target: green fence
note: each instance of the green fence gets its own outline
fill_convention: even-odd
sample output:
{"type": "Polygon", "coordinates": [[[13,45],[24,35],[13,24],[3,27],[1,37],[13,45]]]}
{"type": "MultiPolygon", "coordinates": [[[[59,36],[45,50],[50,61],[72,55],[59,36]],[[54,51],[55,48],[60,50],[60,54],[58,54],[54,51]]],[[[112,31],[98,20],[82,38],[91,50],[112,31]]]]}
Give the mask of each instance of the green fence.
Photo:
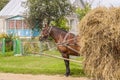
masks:
{"type": "Polygon", "coordinates": [[[14,48],[13,51],[14,49],[14,54],[22,54],[22,48],[21,44],[22,46],[21,41],[22,40],[16,39],[15,38],[14,42],[13,46],[14,44],[14,48]]]}
{"type": "Polygon", "coordinates": [[[2,52],[4,55],[5,51],[5,38],[3,38],[2,41],[2,52]]]}
{"type": "MultiPolygon", "coordinates": [[[[11,46],[12,44],[13,46],[13,50],[12,50],[15,56],[16,55],[27,55],[35,54],[38,53],[36,54],[41,53],[44,51],[49,50],[55,47],[55,46],[53,42],[44,42],[44,43],[39,41],[29,40],[31,41],[27,40],[13,39],[12,42],[11,46]]],[[[1,51],[2,49],[2,54],[7,54],[6,51],[7,47],[6,49],[6,43],[7,45],[5,37],[3,40],[2,38],[2,46],[1,51]]]]}
{"type": "Polygon", "coordinates": [[[22,54],[22,53],[21,40],[17,39],[11,40],[11,44],[10,45],[7,41],[6,43],[6,39],[4,37],[2,40],[2,54],[4,54],[10,50],[7,50],[7,47],[10,47],[11,45],[12,49],[11,51],[13,51],[15,55],[16,54],[22,54]]]}

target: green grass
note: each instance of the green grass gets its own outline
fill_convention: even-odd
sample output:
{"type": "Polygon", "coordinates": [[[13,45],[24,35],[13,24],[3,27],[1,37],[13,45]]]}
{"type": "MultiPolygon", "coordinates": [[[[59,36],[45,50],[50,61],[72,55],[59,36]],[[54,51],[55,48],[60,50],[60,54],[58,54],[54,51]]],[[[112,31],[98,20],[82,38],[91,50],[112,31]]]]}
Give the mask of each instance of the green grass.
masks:
{"type": "MultiPolygon", "coordinates": [[[[15,73],[30,74],[39,74],[54,75],[64,75],[65,71],[65,68],[64,61],[59,59],[49,57],[43,56],[18,56],[20,57],[16,56],[0,56],[0,72],[4,72],[15,73]]],[[[71,75],[74,76],[85,76],[84,72],[83,71],[82,64],[77,63],[73,62],[71,62],[70,65],[71,71],[71,75]]],[[[50,52],[45,52],[46,54],[50,53],[48,54],[53,54],[53,55],[55,54],[59,56],[60,56],[60,53],[57,51],[48,51],[50,52]]],[[[81,58],[74,58],[81,61],[83,59],[81,58]]]]}

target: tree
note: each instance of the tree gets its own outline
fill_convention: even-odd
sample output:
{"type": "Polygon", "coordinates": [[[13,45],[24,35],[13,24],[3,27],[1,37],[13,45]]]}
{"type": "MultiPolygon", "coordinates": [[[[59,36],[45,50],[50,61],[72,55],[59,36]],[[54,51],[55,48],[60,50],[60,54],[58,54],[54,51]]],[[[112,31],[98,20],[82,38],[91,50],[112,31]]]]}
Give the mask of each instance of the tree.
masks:
{"type": "Polygon", "coordinates": [[[8,0],[1,0],[0,3],[0,10],[10,1],[8,0]]]}
{"type": "Polygon", "coordinates": [[[39,22],[39,26],[41,26],[38,28],[42,28],[43,21],[44,23],[45,21],[48,25],[52,22],[50,21],[55,21],[57,23],[58,20],[58,23],[61,18],[65,18],[65,16],[71,14],[73,12],[73,8],[69,2],[67,1],[69,0],[28,0],[28,3],[27,3],[29,10],[28,15],[28,19],[27,17],[28,22],[32,25],[32,28],[34,28],[36,24],[36,22],[39,22]]]}
{"type": "Polygon", "coordinates": [[[79,20],[81,20],[91,9],[90,5],[88,4],[86,4],[84,9],[78,8],[76,9],[76,13],[78,16],[79,20]]]}
{"type": "Polygon", "coordinates": [[[69,30],[69,26],[65,24],[69,23],[68,22],[68,20],[64,17],[60,17],[60,18],[56,20],[51,22],[51,24],[55,26],[59,26],[60,28],[65,30],[68,31],[69,30]]]}

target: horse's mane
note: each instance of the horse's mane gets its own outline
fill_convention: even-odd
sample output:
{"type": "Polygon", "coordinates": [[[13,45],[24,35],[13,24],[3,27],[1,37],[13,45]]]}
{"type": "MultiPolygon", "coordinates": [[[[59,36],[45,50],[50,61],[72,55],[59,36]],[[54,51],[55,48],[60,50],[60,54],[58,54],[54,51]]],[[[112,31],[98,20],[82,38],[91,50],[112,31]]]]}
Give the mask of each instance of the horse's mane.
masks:
{"type": "Polygon", "coordinates": [[[57,27],[58,26],[51,26],[54,27],[56,29],[66,33],[68,33],[68,31],[62,29],[57,27]]]}
{"type": "MultiPolygon", "coordinates": [[[[67,34],[69,32],[67,31],[62,29],[56,26],[51,26],[58,31],[56,32],[58,33],[67,34]]],[[[71,33],[70,32],[71,36],[75,36],[75,34],[71,33]]]]}

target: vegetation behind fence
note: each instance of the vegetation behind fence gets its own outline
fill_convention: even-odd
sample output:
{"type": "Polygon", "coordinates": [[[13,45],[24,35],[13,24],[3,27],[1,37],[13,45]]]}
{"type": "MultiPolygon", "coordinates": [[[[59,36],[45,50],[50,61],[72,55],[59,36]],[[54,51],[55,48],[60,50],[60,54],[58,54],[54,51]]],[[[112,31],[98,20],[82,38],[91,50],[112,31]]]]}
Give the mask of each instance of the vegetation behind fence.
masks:
{"type": "Polygon", "coordinates": [[[21,48],[22,46],[23,55],[28,55],[33,54],[42,53],[42,52],[53,48],[54,50],[56,48],[54,43],[50,41],[51,42],[44,42],[36,41],[32,40],[34,41],[22,41],[22,45],[21,48]]]}

